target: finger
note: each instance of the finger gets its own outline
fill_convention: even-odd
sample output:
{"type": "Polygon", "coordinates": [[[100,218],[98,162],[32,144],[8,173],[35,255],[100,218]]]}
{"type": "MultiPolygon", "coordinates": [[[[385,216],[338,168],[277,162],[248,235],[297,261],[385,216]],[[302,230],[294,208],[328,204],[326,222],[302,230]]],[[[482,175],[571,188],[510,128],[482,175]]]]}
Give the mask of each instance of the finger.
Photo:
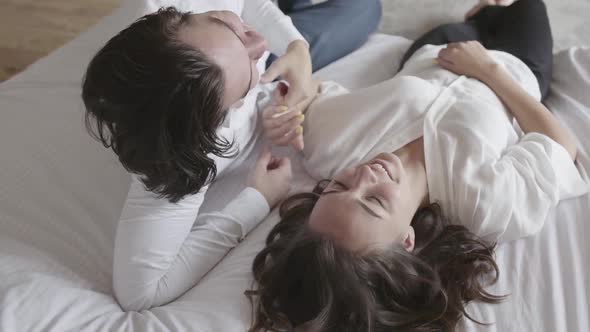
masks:
{"type": "Polygon", "coordinates": [[[450,52],[450,48],[448,48],[448,45],[446,48],[442,48],[439,52],[438,55],[439,57],[444,54],[448,54],[450,52]]]}
{"type": "Polygon", "coordinates": [[[267,121],[271,124],[271,127],[277,127],[288,121],[294,117],[300,116],[299,115],[303,112],[301,112],[296,108],[287,108],[287,106],[283,106],[278,109],[276,113],[271,116],[267,121]]]}
{"type": "Polygon", "coordinates": [[[447,44],[447,48],[451,49],[456,48],[458,48],[460,46],[460,42],[452,42],[447,44]]]}
{"type": "Polygon", "coordinates": [[[285,105],[290,106],[290,107],[302,102],[308,97],[308,93],[300,86],[296,84],[292,84],[290,87],[289,91],[285,97],[285,105]]]}
{"type": "Polygon", "coordinates": [[[279,145],[283,146],[288,144],[297,136],[302,134],[303,130],[302,126],[298,126],[293,130],[292,130],[285,135],[273,141],[278,145],[279,145]]]}
{"type": "Polygon", "coordinates": [[[299,135],[296,137],[291,142],[291,146],[297,151],[302,151],[304,147],[303,135],[299,135]]]}
{"type": "Polygon", "coordinates": [[[312,92],[310,96],[297,104],[296,105],[295,107],[302,112],[304,112],[310,105],[313,101],[318,95],[318,89],[319,88],[315,87],[310,91],[312,92]]]}
{"type": "Polygon", "coordinates": [[[309,104],[309,99],[313,97],[309,97],[298,103],[294,106],[297,110],[304,110],[309,104]]]}
{"type": "Polygon", "coordinates": [[[300,124],[304,121],[304,117],[302,113],[297,111],[288,111],[286,115],[282,115],[278,118],[274,118],[268,119],[263,120],[264,134],[267,138],[274,139],[279,138],[295,127],[300,124]]]}
{"type": "Polygon", "coordinates": [[[266,108],[263,112],[263,120],[268,121],[275,121],[272,119],[274,119],[285,116],[289,114],[290,114],[289,109],[287,106],[279,105],[275,106],[270,106],[266,108]]]}
{"type": "Polygon", "coordinates": [[[291,89],[291,90],[285,97],[285,105],[292,107],[305,100],[305,96],[300,90],[296,89],[291,89]]]}
{"type": "Polygon", "coordinates": [[[271,105],[266,107],[265,107],[262,113],[263,120],[267,120],[272,119],[273,115],[282,113],[287,111],[288,109],[289,108],[279,106],[271,105]]]}
{"type": "Polygon", "coordinates": [[[451,49],[443,49],[439,52],[438,56],[438,60],[446,60],[444,61],[449,62],[453,63],[452,57],[452,53],[451,49]]]}
{"type": "Polygon", "coordinates": [[[287,134],[298,127],[304,120],[304,115],[300,114],[286,122],[277,127],[268,130],[267,133],[268,137],[274,140],[286,135],[287,134]]]}
{"type": "MultiPolygon", "coordinates": [[[[293,113],[296,115],[287,120],[282,122],[280,125],[274,127],[276,128],[282,130],[280,131],[285,131],[289,129],[292,129],[304,122],[305,116],[300,112],[298,111],[293,113]]],[[[279,119],[275,119],[277,120],[281,120],[280,117],[279,119]]]]}
{"type": "Polygon", "coordinates": [[[263,125],[267,134],[270,132],[275,132],[284,125],[288,123],[294,119],[299,119],[301,123],[304,118],[303,113],[294,109],[283,113],[277,113],[269,118],[263,120],[263,125]]]}
{"type": "Polygon", "coordinates": [[[439,51],[437,59],[439,60],[442,59],[446,59],[448,56],[448,51],[449,53],[448,49],[444,48],[439,51]]]}
{"type": "Polygon", "coordinates": [[[450,61],[446,60],[442,58],[437,58],[438,63],[444,68],[446,69],[450,69],[454,68],[454,63],[450,61]]]}
{"type": "Polygon", "coordinates": [[[263,83],[268,83],[273,81],[277,78],[282,74],[283,74],[285,68],[281,57],[277,58],[279,59],[276,59],[260,78],[260,82],[263,83]]]}

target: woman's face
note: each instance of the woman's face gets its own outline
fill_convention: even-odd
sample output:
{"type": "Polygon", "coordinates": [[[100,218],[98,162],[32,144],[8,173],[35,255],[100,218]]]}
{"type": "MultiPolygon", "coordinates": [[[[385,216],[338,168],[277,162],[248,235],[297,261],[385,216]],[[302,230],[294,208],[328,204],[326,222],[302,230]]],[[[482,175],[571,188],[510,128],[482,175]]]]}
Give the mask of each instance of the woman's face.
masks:
{"type": "Polygon", "coordinates": [[[410,224],[415,211],[411,211],[404,192],[410,184],[406,182],[406,174],[400,159],[393,153],[382,153],[366,163],[352,168],[345,169],[336,174],[333,179],[325,189],[316,204],[310,217],[309,224],[312,230],[328,237],[352,251],[361,251],[371,248],[384,248],[395,242],[402,244],[409,251],[413,250],[414,240],[414,232],[410,224]]]}
{"type": "Polygon", "coordinates": [[[230,11],[211,11],[205,13],[192,15],[190,23],[180,31],[179,36],[181,41],[202,51],[221,67],[224,73],[225,81],[224,110],[234,106],[258,83],[259,73],[256,66],[257,62],[266,50],[266,44],[264,38],[250,27],[243,23],[237,15],[230,11]]]}

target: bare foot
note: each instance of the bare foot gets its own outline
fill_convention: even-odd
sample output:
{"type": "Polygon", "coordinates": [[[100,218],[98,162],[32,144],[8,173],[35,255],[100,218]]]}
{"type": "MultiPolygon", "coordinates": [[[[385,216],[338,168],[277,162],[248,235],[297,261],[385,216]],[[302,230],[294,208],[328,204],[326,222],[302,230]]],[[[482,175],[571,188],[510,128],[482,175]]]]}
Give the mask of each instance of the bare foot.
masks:
{"type": "Polygon", "coordinates": [[[466,20],[477,14],[481,9],[487,6],[493,5],[498,6],[508,6],[512,4],[515,0],[480,0],[478,4],[477,4],[468,11],[465,15],[465,20],[466,20]]]}

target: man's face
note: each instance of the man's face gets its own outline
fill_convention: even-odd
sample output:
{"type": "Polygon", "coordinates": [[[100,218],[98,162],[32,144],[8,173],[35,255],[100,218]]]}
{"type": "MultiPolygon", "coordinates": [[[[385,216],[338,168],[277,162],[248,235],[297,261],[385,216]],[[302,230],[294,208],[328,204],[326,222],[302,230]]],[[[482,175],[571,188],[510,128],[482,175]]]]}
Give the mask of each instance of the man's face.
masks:
{"type": "Polygon", "coordinates": [[[230,11],[212,11],[204,13],[192,15],[189,24],[182,28],[178,35],[181,41],[202,51],[223,69],[225,81],[223,104],[225,110],[239,102],[257,83],[259,79],[259,73],[256,66],[257,62],[266,50],[266,44],[264,38],[250,27],[243,23],[237,15],[230,11]]]}

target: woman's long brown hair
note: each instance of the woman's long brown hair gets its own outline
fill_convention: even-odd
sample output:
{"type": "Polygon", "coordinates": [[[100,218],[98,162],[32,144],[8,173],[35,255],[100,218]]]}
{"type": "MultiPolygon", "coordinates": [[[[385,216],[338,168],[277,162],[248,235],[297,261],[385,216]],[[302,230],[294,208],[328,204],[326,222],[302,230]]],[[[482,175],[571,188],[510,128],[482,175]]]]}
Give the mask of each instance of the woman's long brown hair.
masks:
{"type": "Polygon", "coordinates": [[[437,203],[418,210],[411,223],[417,233],[415,248],[411,253],[396,244],[385,250],[357,253],[351,252],[309,229],[306,223],[326,183],[320,181],[312,193],[301,193],[288,198],[280,207],[281,221],[272,229],[267,238],[265,248],[254,258],[253,269],[256,288],[246,292],[254,306],[252,331],[358,332],[363,331],[452,331],[463,316],[474,321],[465,310],[466,304],[472,300],[497,304],[503,297],[490,294],[483,288],[497,281],[499,271],[493,257],[494,246],[487,244],[463,226],[449,224],[437,203]]]}

